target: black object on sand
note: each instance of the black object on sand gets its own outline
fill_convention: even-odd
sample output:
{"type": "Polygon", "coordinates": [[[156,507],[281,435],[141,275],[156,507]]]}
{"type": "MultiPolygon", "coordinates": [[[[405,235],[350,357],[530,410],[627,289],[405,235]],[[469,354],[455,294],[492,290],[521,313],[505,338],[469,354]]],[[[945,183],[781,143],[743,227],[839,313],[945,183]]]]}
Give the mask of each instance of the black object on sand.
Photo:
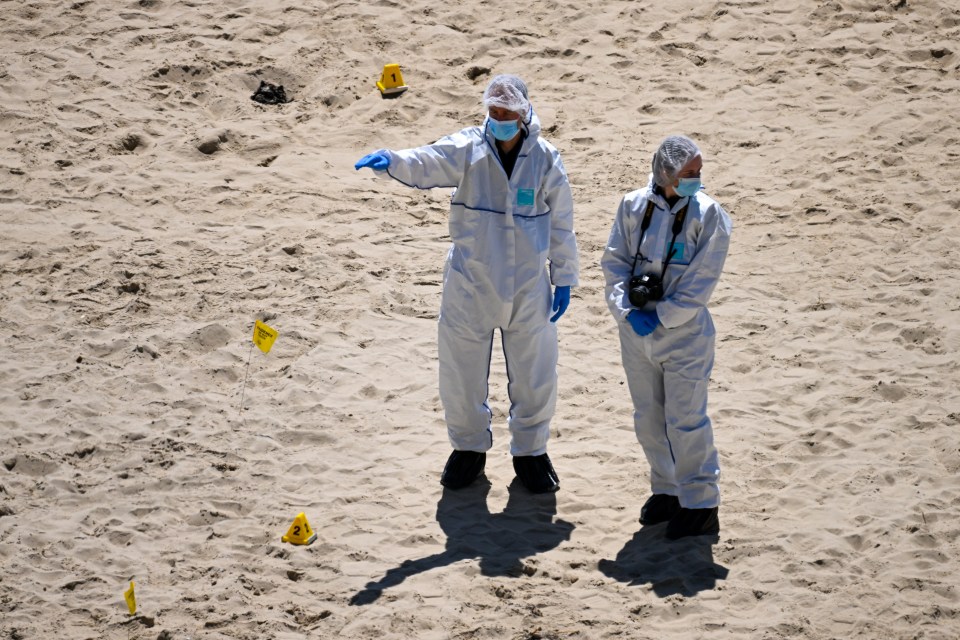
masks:
{"type": "Polygon", "coordinates": [[[250,99],[265,104],[280,104],[289,102],[282,85],[277,86],[261,80],[260,85],[250,99]]]}

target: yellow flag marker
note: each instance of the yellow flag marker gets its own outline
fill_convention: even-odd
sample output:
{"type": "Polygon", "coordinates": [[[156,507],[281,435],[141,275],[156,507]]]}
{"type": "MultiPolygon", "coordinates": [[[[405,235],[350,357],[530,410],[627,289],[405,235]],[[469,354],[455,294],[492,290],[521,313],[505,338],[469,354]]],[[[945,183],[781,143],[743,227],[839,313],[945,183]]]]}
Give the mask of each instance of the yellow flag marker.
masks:
{"type": "Polygon", "coordinates": [[[137,607],[134,588],[134,583],[132,580],[130,583],[129,589],[125,591],[123,595],[129,609],[130,615],[135,615],[137,607]]]}
{"type": "Polygon", "coordinates": [[[295,518],[286,535],[282,536],[282,542],[288,542],[292,544],[303,545],[308,545],[314,542],[317,538],[317,534],[311,529],[304,512],[300,512],[295,518]]]}
{"type": "Polygon", "coordinates": [[[278,336],[278,332],[259,320],[256,320],[252,339],[254,343],[265,354],[269,352],[274,342],[278,336]]]}
{"type": "Polygon", "coordinates": [[[257,319],[255,322],[252,339],[252,344],[249,349],[247,365],[241,395],[240,407],[239,410],[241,416],[243,408],[247,378],[249,371],[250,357],[252,356],[253,343],[266,355],[269,352],[278,335],[279,332],[257,319]]]}
{"type": "Polygon", "coordinates": [[[399,64],[392,63],[384,66],[381,78],[376,84],[382,95],[397,95],[409,89],[404,83],[399,64]]]}

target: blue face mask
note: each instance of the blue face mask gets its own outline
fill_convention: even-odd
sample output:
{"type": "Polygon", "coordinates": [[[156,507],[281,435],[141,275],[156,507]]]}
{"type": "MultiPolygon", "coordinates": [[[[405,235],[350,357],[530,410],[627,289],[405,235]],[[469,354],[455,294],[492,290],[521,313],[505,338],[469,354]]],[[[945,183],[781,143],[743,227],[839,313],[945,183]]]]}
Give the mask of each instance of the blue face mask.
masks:
{"type": "Polygon", "coordinates": [[[702,185],[700,178],[679,178],[679,185],[673,188],[677,194],[683,197],[687,197],[695,195],[700,189],[702,185]]]}
{"type": "Polygon", "coordinates": [[[490,130],[497,141],[506,141],[510,140],[516,136],[519,130],[519,121],[515,120],[505,121],[499,121],[488,117],[488,122],[490,130]]]}

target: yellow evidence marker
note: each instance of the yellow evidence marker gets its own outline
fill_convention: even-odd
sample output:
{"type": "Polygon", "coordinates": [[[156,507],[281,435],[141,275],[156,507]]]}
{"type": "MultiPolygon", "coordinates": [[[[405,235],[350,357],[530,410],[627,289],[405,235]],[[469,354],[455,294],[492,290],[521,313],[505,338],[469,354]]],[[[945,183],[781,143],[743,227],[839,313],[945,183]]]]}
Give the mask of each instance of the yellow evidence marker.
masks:
{"type": "Polygon", "coordinates": [[[384,66],[381,78],[376,84],[382,95],[397,95],[409,89],[404,83],[399,64],[392,63],[384,66]]]}
{"type": "Polygon", "coordinates": [[[317,538],[316,532],[311,529],[304,512],[300,512],[295,518],[286,535],[281,538],[282,542],[288,542],[292,544],[303,545],[308,545],[314,542],[317,538]]]}
{"type": "Polygon", "coordinates": [[[136,601],[134,587],[134,583],[132,580],[130,583],[129,589],[125,591],[123,595],[128,607],[131,616],[135,615],[137,606],[136,601]]]}
{"type": "Polygon", "coordinates": [[[278,335],[277,331],[259,320],[256,320],[252,340],[260,350],[266,354],[271,348],[278,335]]]}

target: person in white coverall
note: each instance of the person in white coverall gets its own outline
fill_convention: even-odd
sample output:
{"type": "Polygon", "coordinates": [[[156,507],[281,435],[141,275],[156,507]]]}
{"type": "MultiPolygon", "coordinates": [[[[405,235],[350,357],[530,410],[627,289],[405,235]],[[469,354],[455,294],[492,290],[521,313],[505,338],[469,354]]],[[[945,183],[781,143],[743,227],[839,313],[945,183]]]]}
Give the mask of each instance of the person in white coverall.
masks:
{"type": "Polygon", "coordinates": [[[555,323],[568,307],[571,287],[578,285],[578,255],[573,223],[573,202],[568,180],[558,150],[540,136],[540,123],[530,104],[526,84],[515,75],[494,76],[482,96],[488,114],[481,126],[470,127],[425,146],[400,151],[380,150],[361,158],[355,168],[368,167],[407,186],[422,188],[452,188],[449,228],[452,243],[445,262],[438,339],[440,397],[453,450],[441,475],[441,484],[454,490],[468,486],[484,471],[486,453],[492,446],[491,411],[488,402],[488,380],[494,331],[499,328],[508,377],[510,448],[517,477],[533,493],[556,492],[560,483],[546,451],[557,392],[558,337],[555,323]]]}
{"type": "Polygon", "coordinates": [[[635,432],[650,465],[652,495],[641,509],[640,522],[645,525],[667,522],[667,538],[719,533],[719,461],[707,408],[707,390],[714,359],[715,330],[707,304],[720,276],[728,250],[732,226],[728,213],[701,189],[702,152],[692,140],[678,135],[665,139],[653,156],[651,181],[647,187],[628,193],[621,201],[602,260],[607,303],[618,324],[622,359],[633,403],[635,432]]]}

